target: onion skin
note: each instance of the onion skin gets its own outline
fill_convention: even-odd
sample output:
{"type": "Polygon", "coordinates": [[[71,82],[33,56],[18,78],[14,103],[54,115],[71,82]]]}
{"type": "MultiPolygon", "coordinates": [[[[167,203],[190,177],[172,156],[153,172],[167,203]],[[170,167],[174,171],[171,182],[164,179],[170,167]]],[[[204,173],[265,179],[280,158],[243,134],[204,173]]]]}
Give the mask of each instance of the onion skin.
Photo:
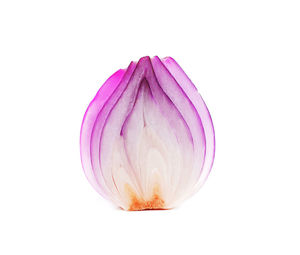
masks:
{"type": "Polygon", "coordinates": [[[112,75],[102,86],[90,104],[84,116],[81,129],[80,144],[82,165],[87,178],[96,191],[122,209],[127,210],[169,209],[177,206],[194,193],[204,184],[212,167],[215,151],[215,138],[213,124],[208,110],[202,98],[193,84],[178,64],[170,57],[162,59],[158,58],[143,57],[137,63],[131,62],[127,69],[121,69],[112,75]]]}

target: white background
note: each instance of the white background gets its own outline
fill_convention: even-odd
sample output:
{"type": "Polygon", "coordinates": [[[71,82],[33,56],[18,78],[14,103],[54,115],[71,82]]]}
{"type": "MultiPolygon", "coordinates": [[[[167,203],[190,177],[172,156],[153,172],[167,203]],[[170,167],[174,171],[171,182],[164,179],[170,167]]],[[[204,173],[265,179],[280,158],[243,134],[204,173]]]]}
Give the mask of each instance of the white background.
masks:
{"type": "Polygon", "coordinates": [[[248,1],[163,1],[111,1],[14,1],[1,1],[0,6],[0,184],[0,253],[4,255],[13,254],[241,254],[300,254],[300,223],[299,219],[300,187],[300,122],[299,118],[300,106],[300,14],[299,1],[254,0],[248,1]],[[79,134],[81,122],[87,106],[103,82],[117,69],[126,67],[131,60],[136,60],[145,55],[175,58],[197,86],[210,110],[216,130],[216,157],[214,167],[206,184],[194,197],[175,210],[164,211],[126,212],[116,209],[98,195],[86,180],[81,167],[79,151],[79,134]]]}

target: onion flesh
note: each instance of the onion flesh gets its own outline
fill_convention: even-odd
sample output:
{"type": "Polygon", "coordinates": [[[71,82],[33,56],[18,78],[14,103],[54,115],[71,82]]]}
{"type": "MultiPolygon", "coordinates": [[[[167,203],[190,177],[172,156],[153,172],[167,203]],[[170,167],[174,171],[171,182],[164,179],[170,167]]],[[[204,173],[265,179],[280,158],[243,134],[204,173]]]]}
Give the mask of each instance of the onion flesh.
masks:
{"type": "Polygon", "coordinates": [[[204,102],[196,88],[178,64],[170,56],[164,59],[143,57],[137,63],[133,62],[126,69],[122,69],[113,74],[102,86],[90,104],[86,112],[82,123],[80,144],[82,165],[87,178],[97,192],[118,206],[126,210],[165,209],[173,208],[193,194],[201,187],[207,178],[213,164],[215,147],[214,129],[210,115],[204,102]]]}

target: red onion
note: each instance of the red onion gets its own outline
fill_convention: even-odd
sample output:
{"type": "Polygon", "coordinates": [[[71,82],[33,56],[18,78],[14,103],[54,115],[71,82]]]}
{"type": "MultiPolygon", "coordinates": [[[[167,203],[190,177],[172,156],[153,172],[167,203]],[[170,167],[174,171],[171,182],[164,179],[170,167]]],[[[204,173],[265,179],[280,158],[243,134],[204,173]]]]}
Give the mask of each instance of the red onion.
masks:
{"type": "Polygon", "coordinates": [[[207,108],[196,88],[178,64],[170,56],[164,59],[143,57],[137,63],[131,62],[127,69],[122,69],[113,74],[102,86],[88,107],[83,120],[80,140],[82,165],[87,178],[93,187],[103,196],[125,210],[168,209],[175,207],[198,190],[203,185],[209,174],[213,163],[215,146],[214,130],[211,118],[207,108]]]}

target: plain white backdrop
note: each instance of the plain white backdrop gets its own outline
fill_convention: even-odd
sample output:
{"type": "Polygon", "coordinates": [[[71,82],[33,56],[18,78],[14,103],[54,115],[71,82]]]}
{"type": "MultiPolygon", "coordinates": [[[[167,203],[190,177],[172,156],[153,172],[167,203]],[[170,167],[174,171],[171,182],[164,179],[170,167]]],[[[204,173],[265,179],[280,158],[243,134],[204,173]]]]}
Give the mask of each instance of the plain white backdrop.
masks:
{"type": "Polygon", "coordinates": [[[0,0],[0,236],[0,253],[4,255],[19,254],[228,254],[300,254],[300,198],[300,134],[300,14],[299,1],[254,0],[248,1],[188,1],[165,0],[107,1],[6,1],[0,0]],[[81,167],[79,148],[79,134],[82,119],[87,106],[101,85],[112,73],[145,55],[172,56],[183,68],[198,88],[210,110],[216,130],[216,158],[210,177],[200,192],[177,209],[166,211],[127,212],[116,209],[98,195],[86,180],[81,167]]]}

